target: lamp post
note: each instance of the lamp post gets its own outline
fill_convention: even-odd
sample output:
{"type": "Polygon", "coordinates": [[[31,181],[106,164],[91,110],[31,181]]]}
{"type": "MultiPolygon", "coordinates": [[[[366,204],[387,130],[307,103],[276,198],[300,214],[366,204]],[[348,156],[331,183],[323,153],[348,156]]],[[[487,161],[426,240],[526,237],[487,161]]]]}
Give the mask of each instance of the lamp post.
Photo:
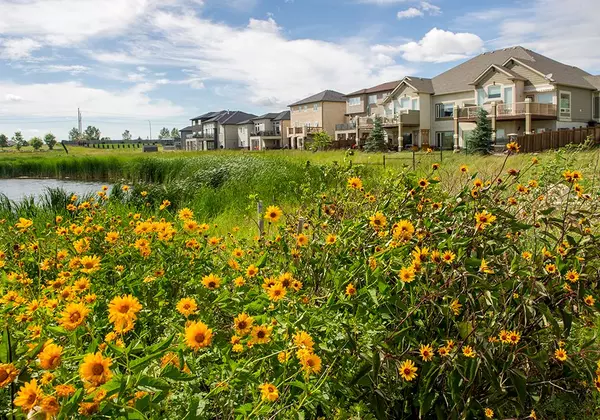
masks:
{"type": "Polygon", "coordinates": [[[152,121],[148,120],[149,126],[150,137],[149,140],[152,140],[152,131],[151,122],[152,121]]]}

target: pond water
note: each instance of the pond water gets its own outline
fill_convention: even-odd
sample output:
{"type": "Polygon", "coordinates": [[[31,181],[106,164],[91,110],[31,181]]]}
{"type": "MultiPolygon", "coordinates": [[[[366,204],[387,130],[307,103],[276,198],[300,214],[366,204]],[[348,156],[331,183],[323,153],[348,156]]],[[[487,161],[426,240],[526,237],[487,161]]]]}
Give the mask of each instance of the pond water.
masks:
{"type": "Polygon", "coordinates": [[[20,178],[18,179],[0,179],[0,193],[4,194],[12,201],[19,201],[28,196],[38,197],[46,192],[47,188],[61,188],[67,192],[79,195],[93,194],[101,189],[103,185],[108,185],[97,182],[74,181],[68,180],[44,179],[20,178]]]}

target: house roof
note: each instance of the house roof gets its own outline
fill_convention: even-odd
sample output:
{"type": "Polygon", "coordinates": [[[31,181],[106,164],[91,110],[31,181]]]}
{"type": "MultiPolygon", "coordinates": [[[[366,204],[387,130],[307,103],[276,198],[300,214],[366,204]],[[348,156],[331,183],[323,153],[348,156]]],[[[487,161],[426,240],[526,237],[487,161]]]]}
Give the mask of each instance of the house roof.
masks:
{"type": "Polygon", "coordinates": [[[277,117],[274,118],[275,121],[290,120],[290,112],[288,109],[287,111],[283,111],[278,114],[277,117]]]}
{"type": "Polygon", "coordinates": [[[223,110],[224,111],[211,111],[191,119],[192,120],[203,120],[213,118],[218,115],[222,113],[227,112],[223,110]]]}
{"type": "Polygon", "coordinates": [[[180,132],[185,131],[191,131],[189,132],[193,131],[193,126],[188,126],[179,130],[180,132]]]}
{"type": "Polygon", "coordinates": [[[384,103],[391,101],[395,94],[403,85],[407,85],[415,89],[415,91],[423,93],[433,94],[434,92],[432,84],[432,79],[409,76],[407,76],[401,80],[393,90],[388,97],[384,99],[384,103]]]}
{"type": "Polygon", "coordinates": [[[433,78],[432,82],[435,95],[473,90],[471,83],[485,70],[492,65],[504,66],[510,59],[514,59],[521,63],[530,67],[539,73],[547,76],[550,82],[589,89],[596,89],[586,78],[592,75],[576,67],[564,64],[527,49],[520,46],[516,46],[481,54],[433,78]]]}
{"type": "Polygon", "coordinates": [[[230,111],[224,114],[219,117],[218,122],[223,125],[233,124],[237,124],[242,121],[255,118],[257,115],[247,113],[240,111],[230,111]]]}
{"type": "Polygon", "coordinates": [[[254,120],[258,120],[267,119],[271,120],[278,116],[280,114],[278,113],[267,113],[252,119],[254,120]]]}
{"type": "Polygon", "coordinates": [[[296,102],[289,105],[290,107],[293,106],[311,103],[318,102],[345,102],[346,100],[345,95],[339,92],[331,90],[324,90],[324,91],[308,97],[296,102]]]}
{"type": "Polygon", "coordinates": [[[244,120],[237,123],[237,125],[240,125],[253,124],[253,119],[251,118],[244,120]]]}
{"type": "Polygon", "coordinates": [[[588,82],[597,89],[600,90],[600,75],[591,75],[585,77],[588,82]]]}
{"type": "Polygon", "coordinates": [[[348,94],[345,96],[352,96],[364,94],[368,94],[386,91],[390,91],[394,89],[400,82],[400,80],[383,83],[373,87],[362,89],[348,94]]]}

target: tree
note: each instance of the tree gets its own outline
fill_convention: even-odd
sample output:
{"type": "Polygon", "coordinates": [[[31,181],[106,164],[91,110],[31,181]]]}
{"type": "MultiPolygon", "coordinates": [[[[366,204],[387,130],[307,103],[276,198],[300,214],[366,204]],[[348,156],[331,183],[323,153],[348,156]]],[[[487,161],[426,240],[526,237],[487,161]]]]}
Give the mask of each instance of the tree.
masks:
{"type": "Polygon", "coordinates": [[[467,142],[468,150],[471,153],[489,154],[491,151],[491,147],[492,129],[491,122],[488,118],[488,113],[482,108],[480,108],[477,115],[476,127],[471,133],[467,142]]]}
{"type": "Polygon", "coordinates": [[[44,143],[43,142],[41,138],[37,137],[34,137],[30,139],[29,143],[34,149],[36,151],[40,150],[44,143]]]}
{"type": "Polygon", "coordinates": [[[20,131],[16,131],[12,139],[14,142],[17,149],[18,150],[20,151],[22,147],[27,145],[27,143],[24,139],[21,132],[20,131]]]}
{"type": "Polygon", "coordinates": [[[128,141],[132,140],[132,136],[129,130],[125,130],[122,135],[122,139],[128,141]]]}
{"type": "Polygon", "coordinates": [[[57,143],[56,137],[51,133],[47,133],[44,138],[44,141],[48,147],[49,150],[53,150],[54,147],[57,143]]]}
{"type": "Polygon", "coordinates": [[[70,141],[76,142],[82,140],[82,133],[75,127],[71,129],[68,136],[70,141]]]}
{"type": "Polygon", "coordinates": [[[159,137],[158,138],[162,140],[162,139],[166,139],[171,137],[171,133],[169,129],[165,127],[164,127],[160,130],[159,135],[159,137]]]}
{"type": "Polygon", "coordinates": [[[83,134],[83,139],[86,141],[99,141],[101,137],[101,133],[99,129],[93,126],[88,126],[85,130],[83,134]]]}
{"type": "Polygon", "coordinates": [[[365,151],[370,152],[384,151],[385,147],[384,130],[383,130],[381,117],[375,115],[374,121],[374,125],[372,130],[365,144],[365,151]]]}
{"type": "Polygon", "coordinates": [[[311,151],[323,150],[330,146],[332,142],[332,138],[326,131],[321,131],[314,134],[311,142],[308,147],[311,151]]]}
{"type": "Polygon", "coordinates": [[[111,138],[109,137],[103,137],[99,140],[102,141],[111,141],[111,138]]]}
{"type": "Polygon", "coordinates": [[[0,134],[0,147],[5,148],[3,147],[8,147],[8,137],[4,134],[0,134]]]}
{"type": "Polygon", "coordinates": [[[178,129],[177,128],[173,128],[170,135],[174,140],[179,140],[180,138],[180,133],[178,129]]]}

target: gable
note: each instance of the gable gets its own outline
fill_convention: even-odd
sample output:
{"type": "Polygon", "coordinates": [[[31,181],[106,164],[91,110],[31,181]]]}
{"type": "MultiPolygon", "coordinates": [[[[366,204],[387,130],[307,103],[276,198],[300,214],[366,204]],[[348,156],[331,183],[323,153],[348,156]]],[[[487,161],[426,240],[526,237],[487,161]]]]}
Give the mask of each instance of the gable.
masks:
{"type": "Polygon", "coordinates": [[[482,87],[486,86],[490,84],[494,84],[511,85],[515,83],[510,79],[509,76],[502,72],[498,71],[494,71],[492,69],[489,71],[479,79],[475,85],[475,87],[482,87]]]}
{"type": "Polygon", "coordinates": [[[525,78],[525,86],[543,86],[548,85],[549,81],[543,76],[537,72],[527,67],[522,65],[515,61],[510,61],[505,66],[517,74],[525,78]]]}

